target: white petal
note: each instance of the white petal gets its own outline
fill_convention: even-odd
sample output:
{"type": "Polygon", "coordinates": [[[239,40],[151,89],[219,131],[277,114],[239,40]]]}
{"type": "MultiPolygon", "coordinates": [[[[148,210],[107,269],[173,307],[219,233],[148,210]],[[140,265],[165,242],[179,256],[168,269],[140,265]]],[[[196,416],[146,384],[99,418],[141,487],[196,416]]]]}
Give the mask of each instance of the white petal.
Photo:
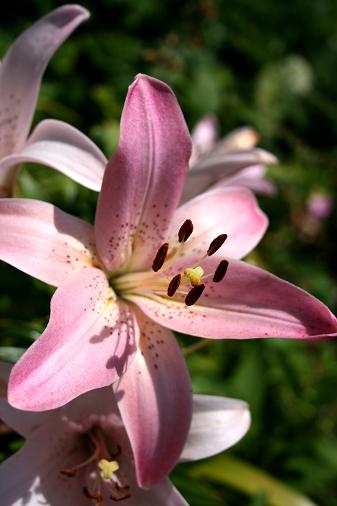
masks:
{"type": "Polygon", "coordinates": [[[245,435],[249,428],[250,424],[250,414],[248,406],[245,402],[239,400],[215,396],[193,395],[193,413],[191,426],[185,447],[180,457],[180,461],[188,461],[202,459],[214,455],[223,451],[234,445],[245,435]]]}

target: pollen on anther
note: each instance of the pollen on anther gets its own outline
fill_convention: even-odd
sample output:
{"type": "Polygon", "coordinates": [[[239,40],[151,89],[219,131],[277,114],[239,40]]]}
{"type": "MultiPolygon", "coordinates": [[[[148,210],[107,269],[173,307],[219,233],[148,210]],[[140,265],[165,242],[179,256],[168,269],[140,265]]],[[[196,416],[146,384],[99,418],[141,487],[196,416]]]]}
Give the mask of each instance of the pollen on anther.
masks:
{"type": "Polygon", "coordinates": [[[173,277],[168,286],[167,291],[168,296],[173,297],[180,285],[181,281],[181,274],[178,274],[173,277]]]}
{"type": "Polygon", "coordinates": [[[228,267],[229,264],[227,260],[222,260],[219,264],[213,276],[213,282],[215,282],[217,283],[223,280],[227,271],[228,267]]]}
{"type": "Polygon", "coordinates": [[[193,225],[192,221],[189,219],[187,219],[180,228],[178,232],[178,239],[179,243],[184,242],[186,242],[192,233],[194,228],[193,225]]]}
{"type": "Polygon", "coordinates": [[[168,243],[163,243],[165,244],[161,245],[157,252],[152,264],[152,270],[155,272],[159,271],[160,269],[163,265],[165,261],[168,250],[168,243]]]}
{"type": "Polygon", "coordinates": [[[191,306],[195,304],[202,294],[205,288],[205,284],[201,284],[192,288],[188,293],[185,298],[185,303],[187,306],[191,306]]]}
{"type": "Polygon", "coordinates": [[[227,234],[221,234],[211,241],[211,242],[207,251],[207,256],[211,256],[212,255],[217,251],[219,250],[222,245],[223,245],[227,238],[227,234]]]}

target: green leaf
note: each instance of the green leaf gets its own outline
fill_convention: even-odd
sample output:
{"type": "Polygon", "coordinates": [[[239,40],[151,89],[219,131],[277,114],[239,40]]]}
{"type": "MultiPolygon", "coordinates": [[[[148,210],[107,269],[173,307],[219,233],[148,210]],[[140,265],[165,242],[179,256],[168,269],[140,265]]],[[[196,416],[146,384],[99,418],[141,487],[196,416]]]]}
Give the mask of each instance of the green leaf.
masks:
{"type": "Polygon", "coordinates": [[[6,361],[11,362],[13,363],[17,361],[26,350],[25,348],[17,347],[0,347],[0,359],[6,361]]]}
{"type": "Polygon", "coordinates": [[[314,502],[271,476],[266,472],[237,458],[222,455],[205,463],[194,466],[190,473],[192,477],[198,479],[206,479],[215,483],[229,486],[248,495],[263,494],[269,506],[318,506],[314,502]]]}

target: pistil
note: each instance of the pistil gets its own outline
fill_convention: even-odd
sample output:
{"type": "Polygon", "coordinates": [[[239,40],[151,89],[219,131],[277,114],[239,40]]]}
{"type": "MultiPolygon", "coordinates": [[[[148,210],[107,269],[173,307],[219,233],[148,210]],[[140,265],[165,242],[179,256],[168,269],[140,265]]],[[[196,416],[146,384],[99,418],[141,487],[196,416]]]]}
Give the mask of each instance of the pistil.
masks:
{"type": "MultiPolygon", "coordinates": [[[[117,475],[120,467],[116,458],[121,452],[121,448],[118,444],[116,452],[111,452],[108,447],[104,432],[100,426],[95,425],[86,433],[93,451],[82,463],[60,472],[64,475],[71,478],[76,475],[78,470],[89,467],[93,467],[95,479],[94,485],[89,488],[86,484],[82,487],[82,491],[85,497],[95,502],[95,506],[103,506],[104,502],[104,494],[101,489],[105,486],[111,500],[115,502],[125,500],[131,496],[128,485],[122,485],[117,475]]],[[[93,476],[91,471],[89,475],[93,476]]]]}
{"type": "Polygon", "coordinates": [[[170,249],[168,242],[163,243],[159,248],[155,255],[152,265],[152,270],[144,272],[125,273],[116,277],[110,279],[111,284],[115,291],[122,297],[132,293],[144,294],[149,293],[156,293],[160,295],[164,292],[169,297],[179,296],[183,297],[187,306],[195,304],[201,296],[205,288],[204,280],[211,277],[213,282],[219,282],[224,279],[228,266],[228,260],[222,260],[219,264],[214,273],[205,273],[201,264],[206,258],[215,254],[222,246],[227,239],[227,234],[220,234],[212,240],[205,254],[200,259],[197,265],[186,268],[172,277],[168,275],[175,263],[184,253],[184,245],[193,233],[194,227],[191,219],[186,219],[178,231],[178,245],[170,249]],[[190,290],[185,290],[190,285],[190,290]]]}

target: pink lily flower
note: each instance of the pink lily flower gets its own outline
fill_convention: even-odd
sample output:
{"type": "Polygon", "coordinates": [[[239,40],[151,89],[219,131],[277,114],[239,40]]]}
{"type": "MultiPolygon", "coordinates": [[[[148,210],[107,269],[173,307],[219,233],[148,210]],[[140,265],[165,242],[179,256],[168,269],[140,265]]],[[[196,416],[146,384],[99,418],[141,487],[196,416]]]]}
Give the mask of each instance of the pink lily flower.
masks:
{"type": "Polygon", "coordinates": [[[31,123],[44,70],[49,60],[58,48],[77,26],[89,17],[88,11],[79,5],[65,5],[56,9],[38,21],[21,34],[7,51],[0,65],[0,196],[9,196],[13,194],[18,165],[24,162],[40,163],[55,169],[71,177],[76,181],[94,190],[99,190],[106,162],[105,157],[95,144],[77,129],[61,121],[47,120],[40,122],[27,140],[31,123]]]}
{"type": "MultiPolygon", "coordinates": [[[[97,506],[122,501],[127,506],[187,506],[187,503],[166,477],[147,491],[138,484],[131,447],[111,388],[102,388],[83,395],[61,408],[41,413],[26,412],[12,408],[4,398],[0,399],[0,417],[27,440],[22,449],[0,465],[1,499],[2,506],[34,506],[38,504],[53,506],[85,506],[92,503],[97,506]]],[[[250,413],[246,403],[234,399],[197,395],[193,397],[193,413],[191,426],[185,446],[180,457],[180,461],[193,461],[216,454],[232,446],[244,436],[250,426],[250,413]]],[[[10,368],[9,364],[0,363],[0,380],[5,388],[10,368]]]]}
{"type": "Polygon", "coordinates": [[[255,147],[259,137],[257,133],[252,127],[243,127],[233,131],[222,139],[218,141],[219,133],[219,126],[216,117],[208,114],[197,123],[192,132],[192,154],[190,160],[190,167],[182,198],[182,203],[208,189],[225,186],[240,186],[248,188],[254,192],[272,195],[276,190],[272,182],[265,177],[266,169],[265,165],[274,164],[278,161],[275,156],[265,150],[255,147]]]}
{"type": "Polygon", "coordinates": [[[138,76],[129,90],[122,116],[119,147],[106,169],[93,226],[67,214],[48,203],[30,200],[0,199],[0,229],[4,231],[0,246],[0,258],[29,274],[58,288],[52,299],[50,320],[44,332],[13,368],[9,384],[9,402],[15,407],[35,411],[47,410],[61,406],[84,392],[114,383],[120,411],[132,446],[139,483],[144,486],[156,483],[172,468],[184,445],[191,418],[191,387],[185,360],[171,330],[213,339],[241,339],[270,337],[304,339],[336,335],[337,320],[323,304],[300,289],[256,267],[240,261],[257,243],[265,232],[267,219],[258,207],[255,197],[247,189],[227,187],[205,193],[175,209],[180,199],[189,160],[191,144],[186,124],[174,95],[166,84],[146,76],[138,76]],[[131,364],[130,374],[125,374],[131,364]]]}

